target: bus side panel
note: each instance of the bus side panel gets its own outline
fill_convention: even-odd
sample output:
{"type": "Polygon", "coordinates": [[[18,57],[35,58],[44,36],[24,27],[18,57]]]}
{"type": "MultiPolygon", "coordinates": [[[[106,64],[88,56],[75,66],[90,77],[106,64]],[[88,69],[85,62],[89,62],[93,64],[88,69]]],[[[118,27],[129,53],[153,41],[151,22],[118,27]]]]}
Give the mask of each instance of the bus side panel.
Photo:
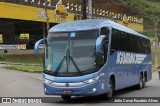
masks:
{"type": "Polygon", "coordinates": [[[135,64],[127,64],[125,68],[126,68],[126,74],[127,80],[126,78],[127,82],[127,86],[126,87],[132,86],[137,84],[136,83],[139,81],[135,78],[137,77],[136,68],[135,64]]]}
{"type": "Polygon", "coordinates": [[[108,66],[106,63],[105,65],[101,71],[101,74],[98,74],[101,76],[102,73],[104,73],[104,77],[101,77],[100,82],[99,86],[100,84],[100,88],[101,90],[98,92],[101,94],[107,93],[109,89],[109,86],[108,86],[111,75],[114,75],[114,73],[116,69],[116,67],[112,66],[108,66]],[[104,87],[102,86],[104,83],[104,87]],[[104,89],[102,89],[102,88],[103,88],[104,89]]]}
{"type": "Polygon", "coordinates": [[[149,54],[147,55],[146,56],[142,62],[141,64],[137,64],[136,67],[136,75],[137,79],[136,77],[137,83],[138,84],[139,83],[139,79],[141,71],[142,72],[144,76],[146,71],[147,75],[147,81],[151,80],[152,78],[152,59],[151,54],[149,54]]]}
{"type": "Polygon", "coordinates": [[[129,71],[131,71],[128,65],[124,64],[119,64],[115,63],[117,62],[117,54],[118,52],[117,51],[115,52],[107,58],[109,59],[108,63],[108,66],[111,68],[107,71],[110,72],[105,74],[110,74],[112,72],[114,74],[115,78],[115,90],[121,89],[129,86],[130,82],[128,79],[129,79],[129,71]]]}
{"type": "Polygon", "coordinates": [[[152,65],[148,65],[147,76],[147,81],[150,81],[152,78],[152,65]]]}
{"type": "Polygon", "coordinates": [[[138,77],[137,79],[138,75],[138,71],[136,69],[136,65],[132,64],[119,64],[118,66],[117,64],[116,77],[116,88],[117,90],[120,89],[135,85],[139,82],[138,77]]]}
{"type": "Polygon", "coordinates": [[[127,65],[122,64],[124,65],[117,65],[116,75],[117,79],[116,78],[117,83],[117,87],[115,88],[120,89],[127,87],[128,85],[128,80],[127,69],[128,71],[127,67],[126,69],[127,65]]]}
{"type": "Polygon", "coordinates": [[[152,53],[148,54],[147,59],[147,67],[146,65],[147,69],[146,68],[147,75],[147,81],[150,81],[152,78],[152,54],[150,54],[152,53]]]}
{"type": "Polygon", "coordinates": [[[109,55],[108,60],[109,60],[108,62],[108,66],[109,68],[110,66],[110,70],[108,67],[108,71],[109,72],[105,74],[111,74],[109,73],[113,72],[115,76],[115,90],[121,89],[124,88],[138,84],[139,82],[140,73],[143,72],[143,74],[146,70],[147,74],[147,80],[148,82],[151,78],[152,74],[151,67],[152,69],[151,60],[151,55],[135,53],[127,52],[120,52],[123,54],[120,58],[121,62],[117,63],[118,55],[117,57],[119,51],[115,51],[113,54],[109,55]],[[126,62],[130,60],[125,60],[129,58],[126,58],[126,56],[127,53],[132,54],[133,54],[135,60],[130,63],[128,63],[126,62]],[[115,67],[114,69],[112,68],[115,67]]]}

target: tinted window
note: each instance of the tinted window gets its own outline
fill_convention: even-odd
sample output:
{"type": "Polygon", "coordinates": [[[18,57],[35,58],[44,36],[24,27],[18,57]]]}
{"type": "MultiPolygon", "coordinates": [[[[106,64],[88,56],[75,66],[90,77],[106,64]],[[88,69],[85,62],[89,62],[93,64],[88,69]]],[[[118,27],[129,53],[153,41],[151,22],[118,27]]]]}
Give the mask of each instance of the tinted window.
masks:
{"type": "Polygon", "coordinates": [[[114,29],[112,31],[111,49],[125,51],[131,52],[144,53],[150,53],[151,51],[150,45],[150,41],[147,39],[142,38],[131,34],[129,33],[124,32],[114,29]]]}

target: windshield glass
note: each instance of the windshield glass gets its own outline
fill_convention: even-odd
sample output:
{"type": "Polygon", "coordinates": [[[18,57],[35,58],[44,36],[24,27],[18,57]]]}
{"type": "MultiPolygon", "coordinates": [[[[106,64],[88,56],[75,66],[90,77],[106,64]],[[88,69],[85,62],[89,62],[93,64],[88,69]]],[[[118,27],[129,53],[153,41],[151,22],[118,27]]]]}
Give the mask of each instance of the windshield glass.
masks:
{"type": "Polygon", "coordinates": [[[95,51],[96,39],[98,38],[99,32],[98,30],[93,30],[91,31],[86,31],[59,33],[51,33],[48,35],[47,42],[46,50],[45,63],[45,70],[52,72],[58,75],[76,75],[74,74],[80,75],[89,72],[94,71],[96,67],[95,66],[95,51]]]}

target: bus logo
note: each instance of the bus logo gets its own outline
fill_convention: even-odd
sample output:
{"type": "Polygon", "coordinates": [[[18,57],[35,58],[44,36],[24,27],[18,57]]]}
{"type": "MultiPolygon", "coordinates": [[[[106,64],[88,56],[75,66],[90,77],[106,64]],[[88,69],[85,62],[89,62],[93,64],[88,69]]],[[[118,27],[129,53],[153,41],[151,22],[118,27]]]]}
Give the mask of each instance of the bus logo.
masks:
{"type": "Polygon", "coordinates": [[[127,53],[123,52],[118,52],[117,56],[117,60],[116,63],[119,64],[141,64],[143,62],[146,57],[146,55],[140,54],[127,53]]]}
{"type": "Polygon", "coordinates": [[[65,86],[68,87],[69,87],[69,83],[66,83],[65,86]]]}

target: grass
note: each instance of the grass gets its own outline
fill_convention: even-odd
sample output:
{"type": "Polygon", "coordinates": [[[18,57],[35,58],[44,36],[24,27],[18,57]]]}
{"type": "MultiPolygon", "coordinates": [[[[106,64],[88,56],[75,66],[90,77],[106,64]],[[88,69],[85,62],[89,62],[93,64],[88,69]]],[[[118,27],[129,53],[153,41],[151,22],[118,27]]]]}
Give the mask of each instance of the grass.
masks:
{"type": "Polygon", "coordinates": [[[42,54],[37,57],[35,57],[35,55],[28,54],[24,54],[22,55],[0,55],[0,62],[8,62],[15,63],[30,64],[38,64],[42,65],[43,63],[43,55],[42,54]]]}
{"type": "Polygon", "coordinates": [[[43,73],[41,72],[43,72],[43,67],[41,66],[24,66],[18,65],[20,66],[16,65],[10,65],[12,66],[8,65],[10,66],[2,66],[2,68],[15,70],[27,72],[43,73]]]}

